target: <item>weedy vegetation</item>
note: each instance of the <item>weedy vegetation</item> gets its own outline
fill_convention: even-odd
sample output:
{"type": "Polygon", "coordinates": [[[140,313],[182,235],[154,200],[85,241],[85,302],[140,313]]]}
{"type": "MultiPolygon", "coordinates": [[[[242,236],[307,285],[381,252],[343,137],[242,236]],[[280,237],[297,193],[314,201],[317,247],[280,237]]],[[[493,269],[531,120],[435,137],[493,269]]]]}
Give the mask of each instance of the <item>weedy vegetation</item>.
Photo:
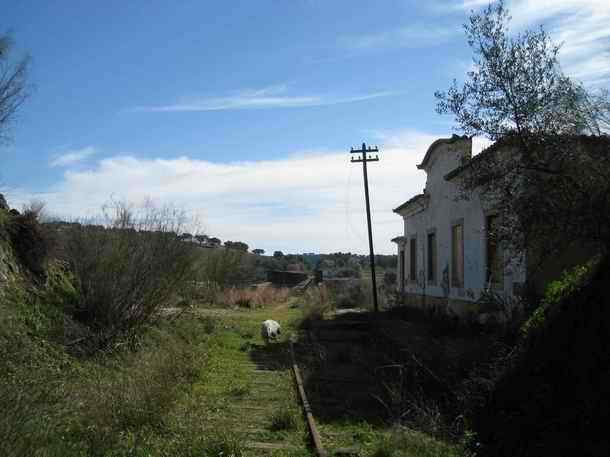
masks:
{"type": "MultiPolygon", "coordinates": [[[[189,295],[198,251],[175,237],[182,220],[179,212],[147,206],[136,211],[122,204],[107,208],[108,225],[92,226],[79,223],[41,225],[35,212],[13,213],[0,209],[0,252],[3,258],[0,297],[0,445],[0,454],[8,456],[40,456],[205,455],[246,455],[245,442],[239,428],[227,429],[225,420],[215,416],[224,402],[249,398],[253,391],[245,372],[230,364],[233,351],[246,360],[250,354],[238,351],[245,338],[256,348],[260,314],[244,326],[213,314],[204,314],[189,295]],[[27,234],[26,242],[14,243],[15,237],[27,234]],[[226,359],[230,367],[220,367],[226,359]]],[[[286,291],[258,291],[252,296],[257,306],[266,306],[265,300],[286,301],[286,291]]]]}

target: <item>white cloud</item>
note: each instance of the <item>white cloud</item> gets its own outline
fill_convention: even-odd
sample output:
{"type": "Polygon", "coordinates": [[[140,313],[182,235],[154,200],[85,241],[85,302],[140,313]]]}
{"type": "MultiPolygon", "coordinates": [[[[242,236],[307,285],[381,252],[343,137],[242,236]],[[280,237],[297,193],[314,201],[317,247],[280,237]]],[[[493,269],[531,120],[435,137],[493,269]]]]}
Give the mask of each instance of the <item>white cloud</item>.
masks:
{"type": "MultiPolygon", "coordinates": [[[[13,192],[6,196],[14,206],[28,201],[33,197],[46,201],[48,212],[68,218],[91,217],[99,213],[101,206],[111,198],[139,202],[149,197],[160,203],[171,203],[186,209],[190,215],[202,221],[207,232],[226,240],[243,240],[251,246],[267,250],[332,252],[337,251],[364,252],[368,250],[361,165],[349,163],[350,155],[347,148],[343,151],[302,153],[279,160],[250,162],[216,163],[185,157],[170,159],[142,159],[125,155],[99,160],[93,168],[77,171],[67,171],[60,182],[44,193],[13,192]]],[[[416,169],[434,136],[413,131],[380,137],[380,161],[369,165],[369,176],[375,247],[378,253],[394,253],[396,247],[388,240],[402,233],[402,220],[391,210],[422,190],[425,184],[425,173],[416,169]]]]}
{"type": "Polygon", "coordinates": [[[233,95],[220,97],[189,98],[183,99],[176,103],[166,105],[144,106],[134,108],[134,111],[155,112],[191,112],[275,108],[292,108],[318,106],[332,105],[355,102],[393,95],[395,93],[388,91],[383,91],[361,94],[340,96],[322,95],[287,95],[287,86],[283,84],[259,89],[252,89],[242,90],[233,95]]]}
{"type": "Polygon", "coordinates": [[[349,36],[341,37],[339,41],[341,46],[353,50],[367,50],[381,48],[398,48],[405,47],[414,48],[440,44],[459,32],[460,28],[456,27],[426,24],[417,24],[411,24],[396,28],[365,34],[357,34],[349,36]]]}
{"type": "Polygon", "coordinates": [[[493,143],[492,141],[484,137],[473,137],[472,140],[472,153],[473,155],[477,155],[479,153],[484,149],[492,145],[493,143]]]}
{"type": "Polygon", "coordinates": [[[75,164],[81,162],[87,158],[95,154],[96,152],[95,147],[90,146],[75,150],[70,150],[58,155],[54,156],[48,164],[52,167],[63,167],[75,164]]]}
{"type": "Polygon", "coordinates": [[[475,9],[481,7],[487,6],[490,2],[490,0],[463,0],[461,7],[467,10],[475,9]]]}

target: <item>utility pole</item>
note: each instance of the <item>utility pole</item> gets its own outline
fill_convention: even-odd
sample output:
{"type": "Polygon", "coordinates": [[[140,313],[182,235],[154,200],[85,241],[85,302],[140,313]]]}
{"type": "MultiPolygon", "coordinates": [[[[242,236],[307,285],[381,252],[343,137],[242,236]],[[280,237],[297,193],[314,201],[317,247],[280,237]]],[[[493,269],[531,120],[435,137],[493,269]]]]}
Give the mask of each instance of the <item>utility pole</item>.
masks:
{"type": "Polygon", "coordinates": [[[371,221],[369,197],[367,169],[367,162],[379,161],[379,158],[377,154],[373,157],[370,153],[378,153],[378,147],[373,148],[369,147],[367,148],[365,143],[362,143],[362,149],[358,150],[351,148],[350,153],[353,154],[362,154],[357,158],[351,158],[351,163],[362,163],[363,165],[364,186],[367,218],[370,259],[370,265],[372,277],[373,299],[374,311],[378,313],[378,305],[376,279],[375,268],[375,262],[373,245],[371,221]]]}

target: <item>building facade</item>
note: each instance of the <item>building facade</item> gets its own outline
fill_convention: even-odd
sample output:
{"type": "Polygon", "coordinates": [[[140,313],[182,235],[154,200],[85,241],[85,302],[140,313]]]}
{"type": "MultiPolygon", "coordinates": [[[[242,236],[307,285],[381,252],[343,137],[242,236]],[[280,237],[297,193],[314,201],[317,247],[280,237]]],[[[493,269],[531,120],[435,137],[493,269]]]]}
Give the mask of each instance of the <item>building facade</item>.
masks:
{"type": "Polygon", "coordinates": [[[513,297],[521,292],[525,279],[525,255],[506,252],[496,242],[493,229],[498,223],[498,218],[484,195],[474,192],[466,198],[461,194],[457,170],[472,159],[472,141],[470,137],[454,135],[450,138],[440,139],[431,144],[418,168],[427,174],[425,190],[394,209],[404,220],[404,234],[393,239],[398,249],[397,287],[404,299],[421,306],[452,314],[461,315],[476,310],[476,303],[486,289],[507,298],[513,297]]]}

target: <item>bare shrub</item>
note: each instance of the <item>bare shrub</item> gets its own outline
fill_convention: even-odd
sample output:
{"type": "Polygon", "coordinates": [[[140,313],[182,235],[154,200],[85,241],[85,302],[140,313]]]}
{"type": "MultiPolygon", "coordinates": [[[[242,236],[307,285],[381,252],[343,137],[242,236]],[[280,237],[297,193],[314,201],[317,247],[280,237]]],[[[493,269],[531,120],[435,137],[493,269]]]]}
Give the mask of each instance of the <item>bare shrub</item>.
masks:
{"type": "Polygon", "coordinates": [[[290,293],[289,288],[260,287],[252,288],[243,288],[231,287],[223,291],[218,299],[219,302],[226,306],[231,307],[254,308],[260,307],[266,305],[283,303],[287,301],[290,293]]]}
{"type": "Polygon", "coordinates": [[[104,208],[104,225],[72,224],[62,234],[63,252],[75,275],[80,291],[80,298],[74,309],[70,310],[76,319],[89,325],[98,332],[100,346],[104,346],[121,333],[138,327],[149,321],[161,308],[172,304],[178,292],[183,295],[192,283],[196,258],[194,247],[181,241],[177,236],[182,230],[185,220],[183,213],[171,207],[156,208],[149,203],[138,209],[116,202],[104,208]]]}
{"type": "Polygon", "coordinates": [[[399,423],[438,436],[447,431],[447,427],[444,423],[444,418],[438,404],[434,399],[427,396],[420,385],[422,381],[426,379],[419,371],[419,367],[408,364],[392,364],[376,368],[376,373],[380,378],[383,393],[375,397],[385,409],[390,423],[399,423]]]}
{"type": "Polygon", "coordinates": [[[301,298],[303,313],[303,318],[304,322],[319,320],[323,319],[326,314],[331,311],[334,307],[329,291],[326,286],[322,284],[320,287],[311,287],[306,290],[301,298]]]}
{"type": "Polygon", "coordinates": [[[11,36],[7,34],[0,34],[0,143],[7,141],[10,137],[10,127],[16,116],[19,109],[29,95],[31,88],[27,81],[28,76],[30,59],[26,56],[15,61],[14,54],[14,44],[11,36]]]}
{"type": "MultiPolygon", "coordinates": [[[[373,295],[372,281],[368,278],[359,278],[361,279],[339,280],[332,280],[326,281],[331,300],[336,308],[360,308],[373,309],[373,304],[372,293],[373,295]]],[[[384,293],[385,289],[383,285],[378,287],[378,299],[380,306],[386,302],[384,293]]]]}

